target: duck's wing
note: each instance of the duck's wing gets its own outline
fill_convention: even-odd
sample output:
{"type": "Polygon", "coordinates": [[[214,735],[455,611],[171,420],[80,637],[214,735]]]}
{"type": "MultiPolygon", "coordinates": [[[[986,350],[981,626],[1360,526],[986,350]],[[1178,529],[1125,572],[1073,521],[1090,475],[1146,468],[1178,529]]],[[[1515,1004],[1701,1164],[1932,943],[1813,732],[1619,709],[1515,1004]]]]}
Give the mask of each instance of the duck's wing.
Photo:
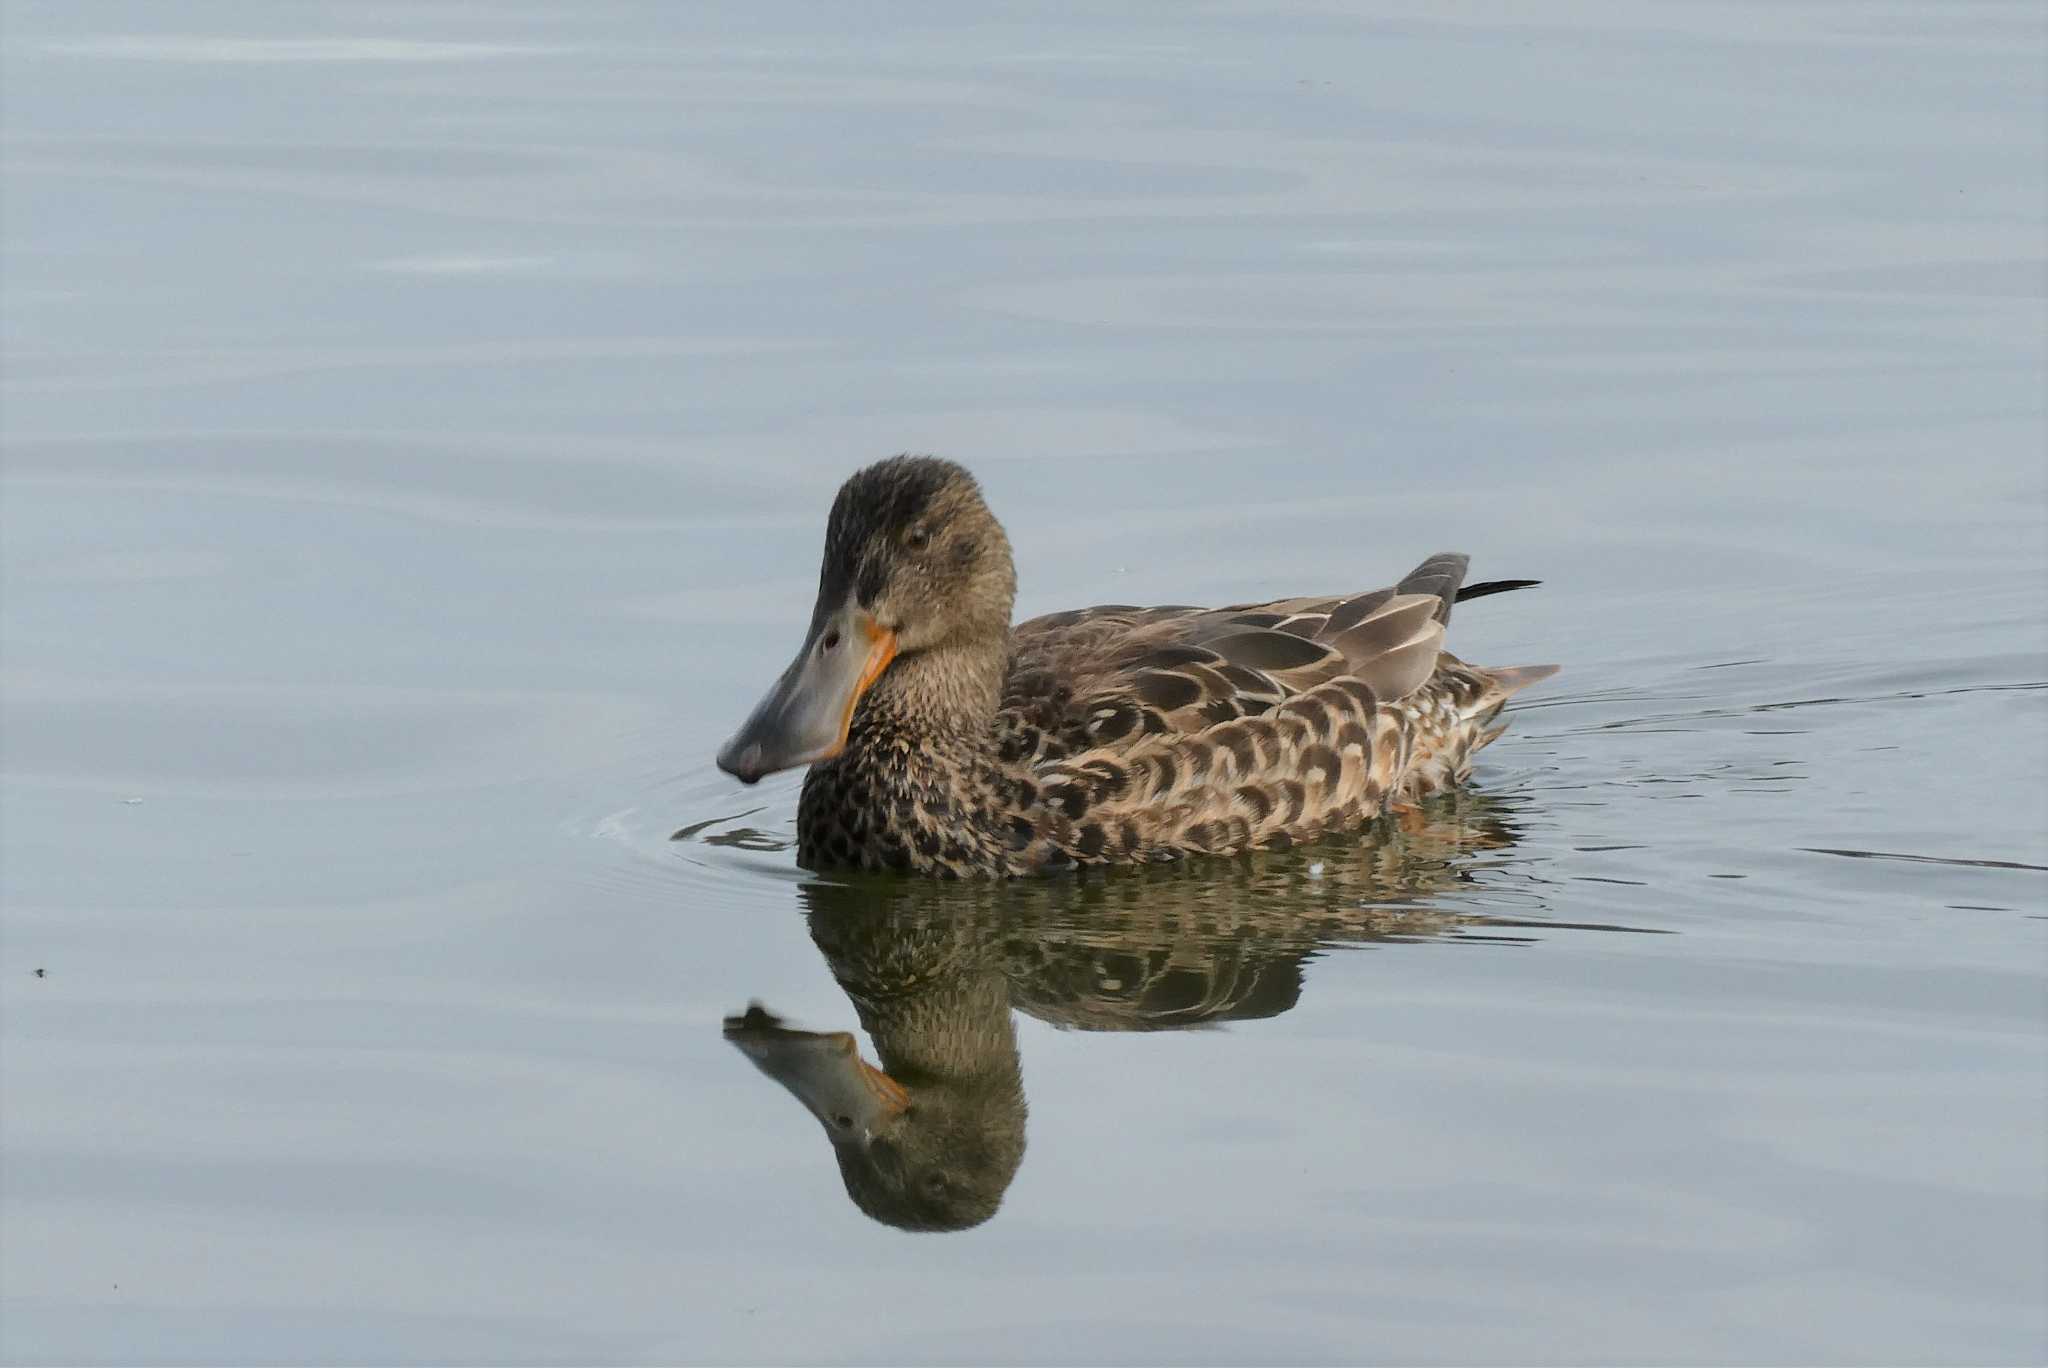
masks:
{"type": "Polygon", "coordinates": [[[1001,725],[1007,759],[1028,765],[1031,775],[1013,782],[1011,836],[1019,869],[1076,862],[1169,860],[1190,852],[1226,853],[1281,845],[1343,827],[1463,777],[1473,752],[1500,734],[1493,721],[1510,693],[1555,672],[1551,666],[1501,670],[1470,667],[1443,650],[1444,629],[1465,571],[1463,556],[1434,556],[1393,587],[1337,598],[1294,599],[1214,610],[1102,608],[1036,620],[1019,629],[1001,725]]]}
{"type": "Polygon", "coordinates": [[[1093,749],[1129,744],[1146,735],[1193,734],[1234,719],[1263,716],[1290,699],[1337,679],[1357,680],[1383,703],[1407,697],[1431,677],[1441,652],[1443,632],[1465,571],[1466,556],[1434,555],[1395,586],[1344,596],[1312,596],[1217,608],[1106,605],[1034,618],[1016,627],[1001,714],[1007,760],[1052,761],[1093,749]]]}

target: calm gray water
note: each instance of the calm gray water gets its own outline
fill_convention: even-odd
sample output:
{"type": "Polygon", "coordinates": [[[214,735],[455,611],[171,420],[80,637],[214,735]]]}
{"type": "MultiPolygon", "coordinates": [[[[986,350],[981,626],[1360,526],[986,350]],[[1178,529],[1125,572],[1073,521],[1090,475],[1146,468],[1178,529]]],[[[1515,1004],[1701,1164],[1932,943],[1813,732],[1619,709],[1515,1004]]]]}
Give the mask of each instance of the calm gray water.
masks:
{"type": "Polygon", "coordinates": [[[4,881],[0,1356],[11,1362],[2039,1362],[2048,1352],[2048,534],[2044,534],[2044,15],[2032,3],[1031,6],[14,3],[5,8],[4,881]],[[1213,602],[1374,586],[1440,548],[1544,587],[1462,608],[1451,645],[1485,664],[1560,662],[1460,799],[1367,839],[1257,860],[992,890],[832,885],[793,868],[794,776],[744,791],[711,768],[712,751],[797,644],[831,490],[856,465],[907,448],[972,464],[1017,544],[1024,614],[1107,600],[1213,602]],[[928,985],[921,1024],[869,1014],[886,1053],[920,1030],[978,1039],[970,1074],[1020,1069],[1028,1104],[970,1118],[1026,1150],[1013,1175],[962,1164],[1002,1205],[967,1232],[904,1234],[850,1202],[819,1126],[720,1032],[751,999],[804,1028],[857,1030],[854,994],[888,963],[928,985]]]}

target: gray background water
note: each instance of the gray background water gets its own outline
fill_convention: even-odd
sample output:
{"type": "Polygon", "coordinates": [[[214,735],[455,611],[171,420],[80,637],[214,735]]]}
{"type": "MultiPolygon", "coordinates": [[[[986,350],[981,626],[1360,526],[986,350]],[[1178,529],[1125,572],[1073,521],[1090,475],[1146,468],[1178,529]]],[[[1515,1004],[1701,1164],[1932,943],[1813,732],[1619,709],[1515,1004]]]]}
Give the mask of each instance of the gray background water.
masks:
{"type": "Polygon", "coordinates": [[[2033,3],[963,6],[12,3],[0,33],[5,109],[4,1066],[0,1350],[9,1361],[820,1360],[2038,1361],[2046,1352],[2044,928],[2048,836],[2043,421],[2044,17],[2033,3]],[[1215,602],[1380,584],[1438,548],[1545,587],[1461,609],[1452,645],[1483,663],[1562,662],[1479,772],[1515,839],[1437,868],[1419,904],[1445,931],[1315,954],[1292,1011],[1214,1031],[1087,1034],[1019,1017],[1031,1148],[998,1216],[962,1235],[901,1235],[854,1210],[812,1121],[718,1038],[719,1018],[752,997],[822,1029],[856,1020],[806,931],[789,853],[793,781],[739,793],[708,758],[802,630],[830,491],[855,465],[909,447],[974,465],[1018,547],[1024,614],[1102,600],[1215,602]]]}

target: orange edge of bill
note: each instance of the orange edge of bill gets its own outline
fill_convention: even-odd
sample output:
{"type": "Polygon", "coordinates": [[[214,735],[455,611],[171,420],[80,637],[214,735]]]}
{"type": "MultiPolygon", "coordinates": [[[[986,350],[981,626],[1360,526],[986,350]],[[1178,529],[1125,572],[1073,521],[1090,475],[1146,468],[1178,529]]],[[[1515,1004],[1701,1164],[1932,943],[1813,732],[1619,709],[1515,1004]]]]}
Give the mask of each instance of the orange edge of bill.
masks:
{"type": "Polygon", "coordinates": [[[834,747],[820,759],[830,759],[844,749],[854,712],[860,700],[893,660],[897,652],[895,632],[882,627],[871,618],[864,618],[863,626],[871,643],[868,661],[846,704],[834,747]]]}

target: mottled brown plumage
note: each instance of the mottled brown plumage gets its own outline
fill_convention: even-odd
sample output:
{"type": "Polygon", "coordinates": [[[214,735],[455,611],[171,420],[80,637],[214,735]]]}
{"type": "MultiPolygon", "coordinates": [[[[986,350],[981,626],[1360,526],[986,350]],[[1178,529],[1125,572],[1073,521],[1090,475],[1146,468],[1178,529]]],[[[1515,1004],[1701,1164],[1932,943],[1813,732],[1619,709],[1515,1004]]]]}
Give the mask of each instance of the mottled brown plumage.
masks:
{"type": "Polygon", "coordinates": [[[831,516],[817,612],[805,651],[719,760],[743,778],[810,761],[798,815],[799,861],[809,868],[857,868],[945,875],[1021,875],[1080,864],[1152,862],[1271,848],[1360,825],[1383,810],[1465,779],[1473,753],[1500,734],[1496,720],[1507,697],[1555,668],[1487,669],[1465,665],[1441,645],[1467,564],[1464,555],[1434,555],[1389,589],[1221,608],[1100,606],[1007,625],[1015,581],[1007,540],[963,468],[927,457],[899,457],[862,470],[843,487],[831,516]]]}

